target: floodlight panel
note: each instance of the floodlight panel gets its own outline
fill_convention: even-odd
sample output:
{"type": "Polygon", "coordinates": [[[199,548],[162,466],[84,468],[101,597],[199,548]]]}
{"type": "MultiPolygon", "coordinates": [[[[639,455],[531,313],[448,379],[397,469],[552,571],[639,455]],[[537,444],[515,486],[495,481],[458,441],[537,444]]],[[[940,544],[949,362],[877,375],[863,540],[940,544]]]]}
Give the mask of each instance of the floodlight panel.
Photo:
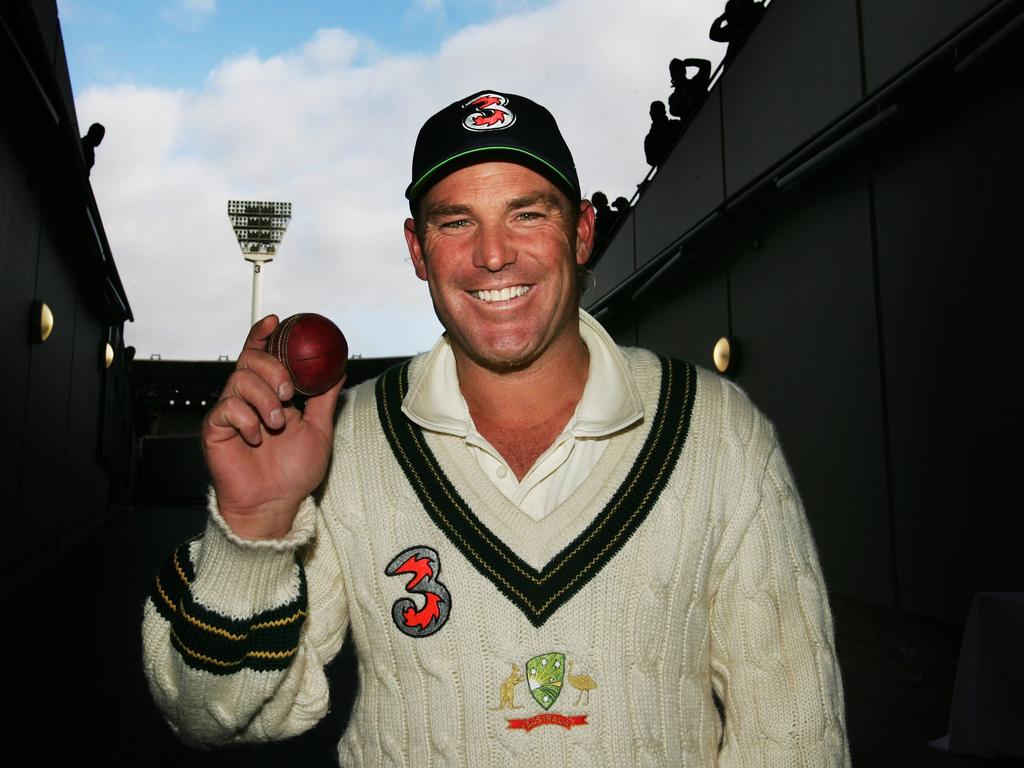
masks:
{"type": "Polygon", "coordinates": [[[252,262],[265,262],[273,259],[282,240],[291,218],[291,203],[285,202],[229,200],[228,205],[228,215],[244,257],[252,262]]]}

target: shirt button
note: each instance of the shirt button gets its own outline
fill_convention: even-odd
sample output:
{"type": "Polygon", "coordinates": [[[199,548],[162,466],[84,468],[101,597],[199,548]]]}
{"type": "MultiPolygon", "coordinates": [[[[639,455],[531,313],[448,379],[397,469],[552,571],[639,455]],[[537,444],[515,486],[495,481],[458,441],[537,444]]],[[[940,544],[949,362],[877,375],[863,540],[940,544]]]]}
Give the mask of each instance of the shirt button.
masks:
{"type": "Polygon", "coordinates": [[[496,470],[496,474],[499,479],[505,479],[508,474],[508,470],[503,466],[498,466],[496,470]]]}

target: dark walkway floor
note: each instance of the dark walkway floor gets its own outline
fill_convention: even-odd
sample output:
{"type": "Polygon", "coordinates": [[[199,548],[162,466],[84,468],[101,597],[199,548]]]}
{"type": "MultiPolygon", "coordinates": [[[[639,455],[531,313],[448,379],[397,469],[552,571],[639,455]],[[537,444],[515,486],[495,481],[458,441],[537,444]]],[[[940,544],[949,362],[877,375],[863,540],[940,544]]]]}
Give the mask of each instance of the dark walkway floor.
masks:
{"type": "MultiPolygon", "coordinates": [[[[7,664],[8,698],[15,705],[16,719],[4,719],[5,765],[57,765],[57,760],[98,758],[104,766],[214,766],[218,768],[276,766],[336,766],[336,744],[347,720],[347,701],[338,702],[327,719],[311,732],[286,743],[201,752],[183,746],[165,725],[152,704],[141,669],[140,611],[157,570],[174,546],[203,529],[205,511],[200,507],[144,507],[122,513],[27,593],[7,604],[1,646],[7,664]],[[9,762],[7,756],[20,752],[29,757],[22,762],[9,762]]],[[[354,690],[354,662],[347,647],[331,665],[333,695],[354,690]]]]}
{"type": "MultiPolygon", "coordinates": [[[[282,765],[335,766],[335,747],[345,724],[355,683],[354,661],[348,644],[329,669],[333,698],[331,715],[313,731],[287,743],[198,753],[182,746],[164,725],[152,706],[141,671],[139,623],[142,605],[156,571],[173,546],[202,528],[204,512],[199,507],[145,507],[122,513],[46,577],[5,606],[2,650],[7,669],[7,696],[17,715],[3,719],[6,765],[47,765],[71,757],[77,762],[99,757],[105,765],[257,767],[282,765]],[[20,762],[9,762],[7,755],[28,755],[20,762]]],[[[837,615],[840,654],[846,691],[848,721],[855,766],[863,768],[934,766],[948,768],[1021,766],[1024,761],[1008,758],[991,760],[946,755],[926,748],[924,742],[945,733],[958,640],[932,631],[893,654],[866,640],[855,613],[840,606],[837,615]]]]}

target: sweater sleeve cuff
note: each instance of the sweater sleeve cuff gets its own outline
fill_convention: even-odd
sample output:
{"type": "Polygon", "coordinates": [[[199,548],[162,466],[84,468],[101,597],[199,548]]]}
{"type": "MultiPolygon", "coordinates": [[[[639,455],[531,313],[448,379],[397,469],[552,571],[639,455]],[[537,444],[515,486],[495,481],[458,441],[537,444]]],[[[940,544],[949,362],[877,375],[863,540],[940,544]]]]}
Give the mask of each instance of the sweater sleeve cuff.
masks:
{"type": "Polygon", "coordinates": [[[214,527],[218,528],[223,538],[240,547],[251,550],[269,550],[293,552],[300,547],[308,544],[315,534],[315,523],[316,507],[311,497],[307,497],[301,504],[288,534],[279,539],[248,539],[240,536],[234,532],[220,514],[215,492],[211,487],[208,492],[208,509],[210,516],[207,533],[214,527]]]}
{"type": "Polygon", "coordinates": [[[196,580],[192,587],[194,598],[210,609],[240,618],[249,616],[294,601],[300,589],[301,569],[297,562],[298,550],[309,543],[314,536],[317,510],[312,498],[308,498],[301,504],[291,530],[284,538],[272,540],[252,540],[243,538],[234,533],[220,515],[215,496],[211,490],[209,497],[209,518],[195,562],[196,580]]]}

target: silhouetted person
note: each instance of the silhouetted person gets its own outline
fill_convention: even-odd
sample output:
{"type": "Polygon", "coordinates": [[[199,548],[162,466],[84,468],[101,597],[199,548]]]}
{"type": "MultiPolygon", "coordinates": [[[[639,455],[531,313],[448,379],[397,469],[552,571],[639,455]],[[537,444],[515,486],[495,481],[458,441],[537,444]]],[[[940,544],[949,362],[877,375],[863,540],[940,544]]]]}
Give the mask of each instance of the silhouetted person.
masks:
{"type": "Polygon", "coordinates": [[[711,74],[711,61],[699,58],[688,58],[684,60],[675,58],[670,61],[669,68],[673,90],[668,99],[668,109],[670,114],[682,120],[684,124],[688,123],[707,95],[711,74]],[[688,68],[695,68],[696,72],[692,77],[688,77],[688,68]]]}
{"type": "Polygon", "coordinates": [[[596,217],[595,224],[595,250],[605,244],[610,233],[615,223],[616,215],[609,206],[607,197],[604,192],[597,191],[591,197],[591,202],[595,210],[596,217]]]}
{"type": "Polygon", "coordinates": [[[660,165],[664,158],[671,149],[682,126],[681,121],[668,119],[665,104],[660,101],[653,101],[650,106],[651,127],[644,141],[645,156],[649,165],[656,167],[660,165]]]}
{"type": "Polygon", "coordinates": [[[618,218],[623,216],[629,210],[629,200],[624,196],[618,196],[611,204],[612,209],[616,212],[616,217],[618,218]]]}
{"type": "Polygon", "coordinates": [[[764,5],[753,0],[728,0],[725,6],[724,13],[714,21],[709,33],[710,39],[714,41],[728,43],[728,48],[723,62],[726,67],[732,62],[753,30],[759,22],[765,11],[764,5]]]}
{"type": "Polygon", "coordinates": [[[95,163],[95,148],[99,146],[105,135],[105,129],[103,125],[99,123],[93,123],[89,128],[86,135],[81,138],[81,144],[87,175],[95,163]]]}

